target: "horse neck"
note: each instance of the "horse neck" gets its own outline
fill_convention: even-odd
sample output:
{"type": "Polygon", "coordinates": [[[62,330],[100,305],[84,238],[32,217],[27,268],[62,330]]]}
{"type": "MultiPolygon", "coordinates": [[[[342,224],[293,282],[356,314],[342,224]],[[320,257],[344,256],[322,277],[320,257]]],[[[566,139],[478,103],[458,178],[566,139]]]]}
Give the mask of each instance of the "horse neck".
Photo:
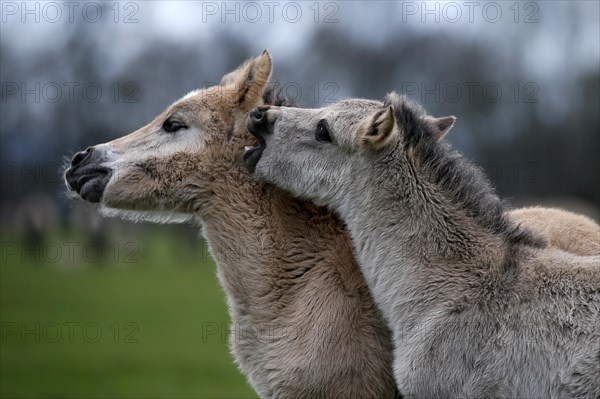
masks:
{"type": "Polygon", "coordinates": [[[336,267],[342,279],[361,280],[352,257],[351,249],[343,246],[347,241],[336,237],[346,238],[346,234],[341,223],[328,212],[309,203],[295,199],[275,187],[255,181],[248,172],[240,157],[244,144],[252,141],[242,140],[238,143],[230,143],[216,158],[218,162],[209,163],[210,173],[210,198],[204,202],[199,216],[208,245],[217,264],[218,276],[228,296],[234,315],[245,314],[258,321],[274,319],[273,311],[278,301],[286,302],[301,289],[304,279],[292,278],[303,270],[318,265],[336,267]],[[335,257],[336,261],[328,263],[323,258],[323,253],[332,250],[332,246],[344,247],[343,253],[335,257]]]}
{"type": "Polygon", "coordinates": [[[225,290],[233,312],[243,314],[252,314],[261,311],[260,300],[272,290],[273,275],[278,257],[273,254],[273,234],[275,221],[271,217],[271,191],[262,184],[254,182],[248,172],[244,170],[244,166],[234,155],[234,150],[227,150],[219,157],[219,161],[210,166],[210,190],[210,197],[204,200],[199,218],[202,226],[202,230],[212,256],[216,262],[218,276],[225,290]]]}
{"type": "Polygon", "coordinates": [[[473,279],[493,272],[504,261],[507,247],[502,237],[494,233],[453,200],[439,187],[413,169],[404,167],[391,168],[387,164],[384,170],[375,168],[368,174],[363,173],[363,179],[357,179],[344,194],[344,200],[338,210],[348,226],[362,270],[377,302],[384,311],[393,303],[423,302],[434,289],[437,299],[443,300],[456,296],[457,292],[469,290],[473,283],[473,279]]]}

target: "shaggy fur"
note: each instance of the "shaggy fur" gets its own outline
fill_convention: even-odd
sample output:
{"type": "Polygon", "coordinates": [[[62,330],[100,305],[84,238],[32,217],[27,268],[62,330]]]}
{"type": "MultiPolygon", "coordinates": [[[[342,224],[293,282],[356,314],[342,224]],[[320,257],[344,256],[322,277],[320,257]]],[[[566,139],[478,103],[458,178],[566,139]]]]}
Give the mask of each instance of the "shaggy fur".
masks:
{"type": "MultiPolygon", "coordinates": [[[[222,86],[194,92],[167,109],[152,122],[138,131],[109,143],[95,146],[82,162],[72,166],[66,174],[70,187],[91,202],[98,199],[105,213],[136,220],[143,219],[161,222],[175,222],[194,220],[200,223],[217,265],[219,278],[226,292],[232,318],[231,348],[235,358],[253,386],[262,397],[307,398],[392,398],[396,392],[391,373],[391,336],[374,304],[352,254],[350,241],[339,220],[324,209],[293,198],[270,186],[253,181],[243,166],[241,156],[244,146],[257,144],[245,129],[246,112],[261,103],[258,95],[265,89],[264,102],[282,106],[286,101],[264,86],[270,72],[270,58],[263,56],[246,64],[224,77],[222,86]],[[164,120],[175,115],[190,128],[169,134],[161,130],[164,120]],[[248,98],[249,86],[259,85],[248,98]],[[238,91],[242,86],[246,94],[241,96],[238,91]]],[[[552,224],[544,231],[552,237],[552,224]]]]}
{"type": "MultiPolygon", "coordinates": [[[[241,159],[244,147],[257,142],[245,129],[246,114],[251,108],[262,104],[261,96],[274,103],[283,104],[282,99],[266,89],[271,70],[271,57],[266,53],[224,76],[222,86],[192,93],[170,107],[147,126],[123,138],[96,147],[86,162],[96,165],[105,163],[113,170],[110,180],[98,197],[105,212],[134,219],[149,219],[157,221],[192,220],[199,222],[217,266],[218,275],[226,293],[232,319],[231,350],[241,369],[260,396],[266,398],[392,398],[398,394],[393,380],[391,336],[372,299],[353,256],[351,242],[340,221],[324,209],[293,198],[274,187],[253,181],[241,159]],[[189,128],[172,133],[164,132],[161,127],[166,118],[176,117],[189,128]]],[[[93,177],[78,178],[90,168],[83,163],[66,172],[72,188],[80,189],[104,180],[93,177]]]]}
{"type": "MultiPolygon", "coordinates": [[[[399,129],[402,129],[402,142],[405,153],[414,155],[411,160],[421,173],[428,175],[428,181],[437,186],[447,198],[451,199],[454,205],[458,205],[466,214],[512,243],[520,243],[539,247],[543,247],[547,244],[538,236],[533,235],[529,230],[517,227],[505,214],[507,208],[505,203],[497,196],[493,187],[480,167],[465,159],[447,143],[439,141],[437,135],[433,134],[429,125],[426,120],[426,115],[420,106],[404,98],[399,100],[394,96],[390,96],[387,101],[396,100],[395,105],[396,109],[388,104],[389,109],[394,109],[395,115],[391,115],[387,118],[392,124],[396,122],[399,129]]],[[[386,134],[381,135],[391,139],[394,126],[390,126],[386,134]]]]}
{"type": "Polygon", "coordinates": [[[394,373],[400,392],[407,397],[599,398],[600,388],[600,258],[576,256],[547,246],[542,236],[518,225],[506,214],[504,206],[479,168],[473,167],[446,144],[437,142],[439,135],[431,129],[431,119],[405,99],[392,94],[384,107],[371,101],[349,100],[318,110],[271,107],[249,115],[249,127],[266,145],[254,169],[256,178],[273,183],[299,196],[331,206],[344,220],[352,237],[359,264],[377,304],[393,332],[394,350],[394,373]],[[333,142],[316,142],[315,128],[327,121],[333,142]],[[389,115],[393,123],[381,121],[378,115],[389,115]]]}

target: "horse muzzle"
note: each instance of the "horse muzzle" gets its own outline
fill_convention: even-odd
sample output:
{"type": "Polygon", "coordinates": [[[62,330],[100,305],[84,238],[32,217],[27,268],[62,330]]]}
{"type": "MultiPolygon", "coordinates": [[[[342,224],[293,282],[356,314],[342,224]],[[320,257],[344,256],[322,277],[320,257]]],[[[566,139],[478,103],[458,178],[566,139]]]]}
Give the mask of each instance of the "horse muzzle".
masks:
{"type": "Polygon", "coordinates": [[[95,203],[100,202],[106,186],[108,183],[112,174],[112,169],[103,165],[106,161],[101,151],[95,147],[89,147],[84,151],[78,152],[73,157],[68,168],[65,172],[65,181],[69,189],[76,192],[83,199],[89,202],[95,203]]]}

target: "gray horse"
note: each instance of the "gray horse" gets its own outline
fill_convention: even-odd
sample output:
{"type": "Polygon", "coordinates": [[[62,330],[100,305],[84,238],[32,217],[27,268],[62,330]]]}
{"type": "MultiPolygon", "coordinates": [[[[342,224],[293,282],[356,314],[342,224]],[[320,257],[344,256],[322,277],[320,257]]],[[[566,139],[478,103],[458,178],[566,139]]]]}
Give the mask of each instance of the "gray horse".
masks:
{"type": "Polygon", "coordinates": [[[407,397],[439,397],[600,398],[600,256],[581,257],[547,246],[542,237],[521,227],[507,217],[505,207],[482,172],[440,139],[454,123],[454,117],[434,118],[426,115],[419,107],[392,92],[383,103],[365,100],[347,100],[319,110],[262,106],[249,113],[248,129],[259,138],[260,145],[246,150],[246,163],[256,178],[278,185],[295,195],[330,207],[344,219],[352,238],[359,264],[374,298],[394,335],[394,373],[400,392],[407,397]]]}

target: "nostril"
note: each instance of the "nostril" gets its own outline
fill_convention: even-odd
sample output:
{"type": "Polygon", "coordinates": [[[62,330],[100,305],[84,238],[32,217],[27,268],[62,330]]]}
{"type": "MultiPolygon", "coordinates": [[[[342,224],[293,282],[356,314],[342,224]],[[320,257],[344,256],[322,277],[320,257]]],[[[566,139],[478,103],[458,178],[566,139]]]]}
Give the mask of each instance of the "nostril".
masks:
{"type": "Polygon", "coordinates": [[[78,165],[82,163],[85,159],[89,157],[93,150],[93,147],[88,147],[85,151],[81,151],[75,154],[72,159],[71,162],[71,166],[73,167],[78,165]]]}
{"type": "Polygon", "coordinates": [[[256,108],[252,110],[250,115],[251,117],[254,121],[259,122],[263,119],[264,114],[263,113],[260,109],[256,108]]]}

